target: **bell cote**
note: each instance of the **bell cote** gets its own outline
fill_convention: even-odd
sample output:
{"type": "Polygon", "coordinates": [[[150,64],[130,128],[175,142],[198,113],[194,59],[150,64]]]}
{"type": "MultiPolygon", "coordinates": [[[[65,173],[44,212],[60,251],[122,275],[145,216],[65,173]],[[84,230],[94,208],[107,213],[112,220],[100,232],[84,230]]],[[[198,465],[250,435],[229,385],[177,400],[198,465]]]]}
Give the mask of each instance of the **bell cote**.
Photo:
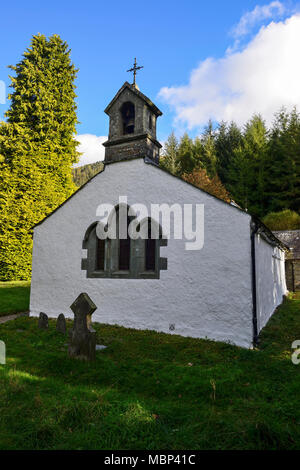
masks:
{"type": "Polygon", "coordinates": [[[147,157],[158,163],[161,145],[156,139],[156,127],[157,117],[161,116],[162,112],[157,108],[147,96],[140,92],[136,84],[130,84],[126,81],[106,108],[105,112],[109,117],[109,133],[108,140],[103,144],[105,147],[105,162],[118,161],[125,159],[140,157],[147,157]]]}

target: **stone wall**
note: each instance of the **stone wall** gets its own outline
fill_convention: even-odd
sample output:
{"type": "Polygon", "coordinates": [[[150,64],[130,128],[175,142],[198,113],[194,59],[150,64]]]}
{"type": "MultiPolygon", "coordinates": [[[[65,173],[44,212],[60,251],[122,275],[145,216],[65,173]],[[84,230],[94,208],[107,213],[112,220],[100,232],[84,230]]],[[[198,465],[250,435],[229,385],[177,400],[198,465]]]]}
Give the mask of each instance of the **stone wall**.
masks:
{"type": "Polygon", "coordinates": [[[143,99],[129,88],[125,88],[115,101],[111,106],[108,112],[110,121],[108,141],[104,143],[105,149],[105,162],[118,161],[125,159],[137,157],[147,157],[158,161],[159,155],[159,151],[161,147],[160,143],[156,141],[156,116],[151,107],[147,105],[143,99]],[[134,104],[135,110],[134,133],[123,135],[123,124],[121,112],[122,105],[129,101],[134,104]],[[149,117],[151,118],[152,126],[149,126],[149,117]]]}
{"type": "Polygon", "coordinates": [[[127,136],[119,142],[117,141],[111,145],[108,143],[106,144],[105,155],[105,162],[118,161],[125,159],[140,157],[147,157],[152,159],[158,162],[159,154],[159,148],[158,143],[152,141],[147,134],[143,134],[139,136],[127,136]]]}
{"type": "Polygon", "coordinates": [[[300,259],[298,259],[293,261],[294,273],[294,283],[295,291],[300,291],[300,259]]]}
{"type": "Polygon", "coordinates": [[[117,139],[123,136],[122,123],[122,117],[120,111],[120,109],[125,102],[129,101],[133,103],[135,107],[135,130],[134,134],[138,134],[148,132],[156,140],[156,118],[154,114],[151,110],[141,98],[134,93],[129,89],[125,89],[112,106],[109,111],[110,124],[109,127],[109,140],[117,139]],[[153,120],[153,125],[151,130],[149,127],[149,113],[151,113],[153,120]]]}
{"type": "Polygon", "coordinates": [[[286,255],[286,275],[287,289],[290,291],[300,291],[300,230],[287,230],[285,231],[274,231],[275,236],[281,240],[285,244],[291,249],[286,255]]]}
{"type": "Polygon", "coordinates": [[[287,260],[286,261],[286,271],[287,289],[290,291],[300,291],[300,259],[289,259],[287,260]]]}

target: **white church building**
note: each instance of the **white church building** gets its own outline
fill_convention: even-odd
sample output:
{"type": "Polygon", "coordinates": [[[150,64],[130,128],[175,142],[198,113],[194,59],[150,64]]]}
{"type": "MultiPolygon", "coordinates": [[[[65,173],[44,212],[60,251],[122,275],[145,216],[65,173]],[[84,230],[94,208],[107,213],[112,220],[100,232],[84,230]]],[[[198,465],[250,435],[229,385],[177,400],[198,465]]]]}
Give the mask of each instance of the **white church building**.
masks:
{"type": "Polygon", "coordinates": [[[167,333],[227,342],[248,348],[255,344],[257,337],[287,292],[285,278],[285,246],[258,220],[236,206],[223,201],[159,168],[159,150],[161,146],[156,139],[156,120],[162,113],[135,85],[125,82],[106,109],[110,122],[108,139],[105,143],[105,168],[34,228],[30,315],[37,316],[42,312],[53,318],[62,313],[67,317],[74,318],[70,306],[81,292],[86,292],[98,307],[93,316],[93,321],[132,328],[154,330],[167,333]],[[121,213],[125,215],[127,225],[125,238],[119,231],[121,213]],[[182,226],[191,230],[196,226],[194,242],[186,237],[182,226]],[[131,224],[136,233],[146,234],[145,238],[128,236],[127,229],[131,224]],[[162,216],[162,204],[172,218],[162,216]],[[117,229],[114,234],[108,230],[113,221],[117,229]],[[106,238],[99,237],[99,232],[106,233],[106,238]]]}

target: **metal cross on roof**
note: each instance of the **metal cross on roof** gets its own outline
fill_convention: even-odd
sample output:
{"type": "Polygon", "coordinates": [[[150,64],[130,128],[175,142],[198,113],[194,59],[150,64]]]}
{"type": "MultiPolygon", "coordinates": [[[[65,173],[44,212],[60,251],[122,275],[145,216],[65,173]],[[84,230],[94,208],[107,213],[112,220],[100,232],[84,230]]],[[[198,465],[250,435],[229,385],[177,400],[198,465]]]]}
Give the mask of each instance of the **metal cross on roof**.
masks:
{"type": "Polygon", "coordinates": [[[143,66],[137,66],[136,58],[134,59],[134,63],[133,67],[126,71],[129,72],[133,72],[133,85],[136,85],[136,74],[137,70],[139,70],[143,68],[143,66]]]}

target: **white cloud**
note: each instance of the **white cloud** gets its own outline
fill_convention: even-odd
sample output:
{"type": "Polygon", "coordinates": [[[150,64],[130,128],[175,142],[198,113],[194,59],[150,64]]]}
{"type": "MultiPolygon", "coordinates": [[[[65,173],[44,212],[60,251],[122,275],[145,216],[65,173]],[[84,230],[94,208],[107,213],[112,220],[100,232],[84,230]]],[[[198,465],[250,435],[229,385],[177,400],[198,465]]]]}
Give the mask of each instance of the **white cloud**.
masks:
{"type": "Polygon", "coordinates": [[[228,121],[233,120],[241,124],[250,118],[252,114],[260,112],[269,124],[274,114],[283,105],[289,108],[295,105],[300,106],[300,88],[299,84],[300,70],[299,52],[300,34],[300,15],[294,15],[282,22],[271,22],[267,27],[262,27],[258,33],[247,45],[243,50],[226,54],[220,59],[208,58],[199,64],[197,68],[192,71],[188,85],[183,86],[165,87],[160,90],[159,96],[167,102],[176,113],[175,125],[184,125],[190,128],[203,126],[211,118],[216,121],[224,120],[228,121]]]}
{"type": "Polygon", "coordinates": [[[86,164],[93,163],[104,159],[104,155],[105,149],[102,144],[108,138],[105,136],[98,136],[91,134],[82,134],[75,137],[80,144],[77,148],[78,151],[82,153],[80,160],[77,164],[73,165],[76,167],[82,166],[86,164]]]}
{"type": "Polygon", "coordinates": [[[237,38],[248,34],[251,29],[258,23],[266,19],[268,19],[282,16],[286,12],[286,7],[279,1],[272,1],[270,4],[261,6],[257,5],[253,10],[245,13],[241,18],[239,22],[232,30],[232,35],[237,38]]]}

